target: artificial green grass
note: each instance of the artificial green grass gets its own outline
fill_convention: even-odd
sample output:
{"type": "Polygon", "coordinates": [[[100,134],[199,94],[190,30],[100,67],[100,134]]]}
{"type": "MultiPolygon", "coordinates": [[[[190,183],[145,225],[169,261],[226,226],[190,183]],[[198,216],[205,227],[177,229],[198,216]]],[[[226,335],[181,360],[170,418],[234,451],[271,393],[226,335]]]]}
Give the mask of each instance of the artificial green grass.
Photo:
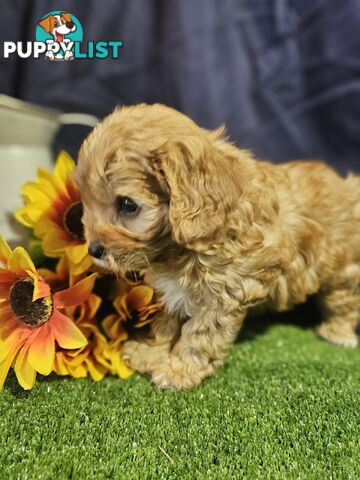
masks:
{"type": "Polygon", "coordinates": [[[22,392],[13,376],[7,381],[4,391],[0,395],[0,479],[21,479],[210,479],[240,478],[253,479],[360,479],[360,424],[359,419],[360,351],[337,348],[318,339],[312,330],[290,325],[274,325],[260,335],[246,334],[244,339],[233,346],[229,359],[218,375],[189,393],[159,392],[144,378],[136,375],[125,381],[109,377],[98,384],[86,379],[78,380],[54,377],[41,380],[30,393],[22,392]]]}

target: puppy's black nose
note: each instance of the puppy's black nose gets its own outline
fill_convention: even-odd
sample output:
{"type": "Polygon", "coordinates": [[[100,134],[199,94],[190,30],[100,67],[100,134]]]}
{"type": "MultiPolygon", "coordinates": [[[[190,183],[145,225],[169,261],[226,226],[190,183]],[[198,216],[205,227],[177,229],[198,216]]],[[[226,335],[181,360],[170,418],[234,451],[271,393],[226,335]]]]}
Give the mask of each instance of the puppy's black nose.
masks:
{"type": "Polygon", "coordinates": [[[71,21],[67,22],[66,21],[66,26],[71,29],[74,27],[74,23],[71,21]]]}
{"type": "Polygon", "coordinates": [[[103,255],[105,251],[105,249],[102,245],[98,244],[90,244],[88,248],[88,253],[92,256],[97,259],[100,259],[103,255]]]}

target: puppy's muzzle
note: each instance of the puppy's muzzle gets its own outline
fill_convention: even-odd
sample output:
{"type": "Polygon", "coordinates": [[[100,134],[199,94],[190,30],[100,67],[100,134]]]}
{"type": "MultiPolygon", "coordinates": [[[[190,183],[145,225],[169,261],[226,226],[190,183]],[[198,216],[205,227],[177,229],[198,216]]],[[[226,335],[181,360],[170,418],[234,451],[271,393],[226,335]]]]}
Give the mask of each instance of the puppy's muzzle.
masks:
{"type": "Polygon", "coordinates": [[[105,252],[105,249],[103,245],[91,243],[88,248],[88,253],[93,257],[97,259],[99,259],[103,256],[105,252]]]}

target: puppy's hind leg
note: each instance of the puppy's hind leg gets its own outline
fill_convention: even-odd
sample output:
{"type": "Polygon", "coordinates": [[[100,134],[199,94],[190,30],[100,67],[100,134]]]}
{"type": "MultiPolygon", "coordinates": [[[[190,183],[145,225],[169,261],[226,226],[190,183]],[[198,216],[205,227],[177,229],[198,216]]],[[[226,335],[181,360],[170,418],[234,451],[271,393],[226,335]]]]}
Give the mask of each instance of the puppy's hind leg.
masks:
{"type": "Polygon", "coordinates": [[[324,318],[322,323],[316,329],[319,335],[330,342],[343,347],[354,348],[360,344],[360,338],[358,330],[360,326],[360,267],[353,265],[349,265],[344,271],[348,278],[344,282],[342,277],[342,281],[335,286],[330,287],[323,292],[321,298],[323,309],[324,318]]]}

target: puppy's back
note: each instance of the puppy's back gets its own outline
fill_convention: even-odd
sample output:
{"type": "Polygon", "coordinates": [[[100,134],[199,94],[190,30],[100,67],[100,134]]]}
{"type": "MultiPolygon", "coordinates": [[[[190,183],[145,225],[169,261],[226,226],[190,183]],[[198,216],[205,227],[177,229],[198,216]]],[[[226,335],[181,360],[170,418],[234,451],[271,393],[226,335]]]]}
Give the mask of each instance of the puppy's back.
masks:
{"type": "Polygon", "coordinates": [[[354,259],[360,259],[360,176],[351,174],[344,178],[339,175],[330,167],[319,161],[295,161],[283,165],[290,178],[293,198],[299,211],[304,217],[309,218],[321,225],[333,242],[340,243],[351,252],[354,259]]]}

